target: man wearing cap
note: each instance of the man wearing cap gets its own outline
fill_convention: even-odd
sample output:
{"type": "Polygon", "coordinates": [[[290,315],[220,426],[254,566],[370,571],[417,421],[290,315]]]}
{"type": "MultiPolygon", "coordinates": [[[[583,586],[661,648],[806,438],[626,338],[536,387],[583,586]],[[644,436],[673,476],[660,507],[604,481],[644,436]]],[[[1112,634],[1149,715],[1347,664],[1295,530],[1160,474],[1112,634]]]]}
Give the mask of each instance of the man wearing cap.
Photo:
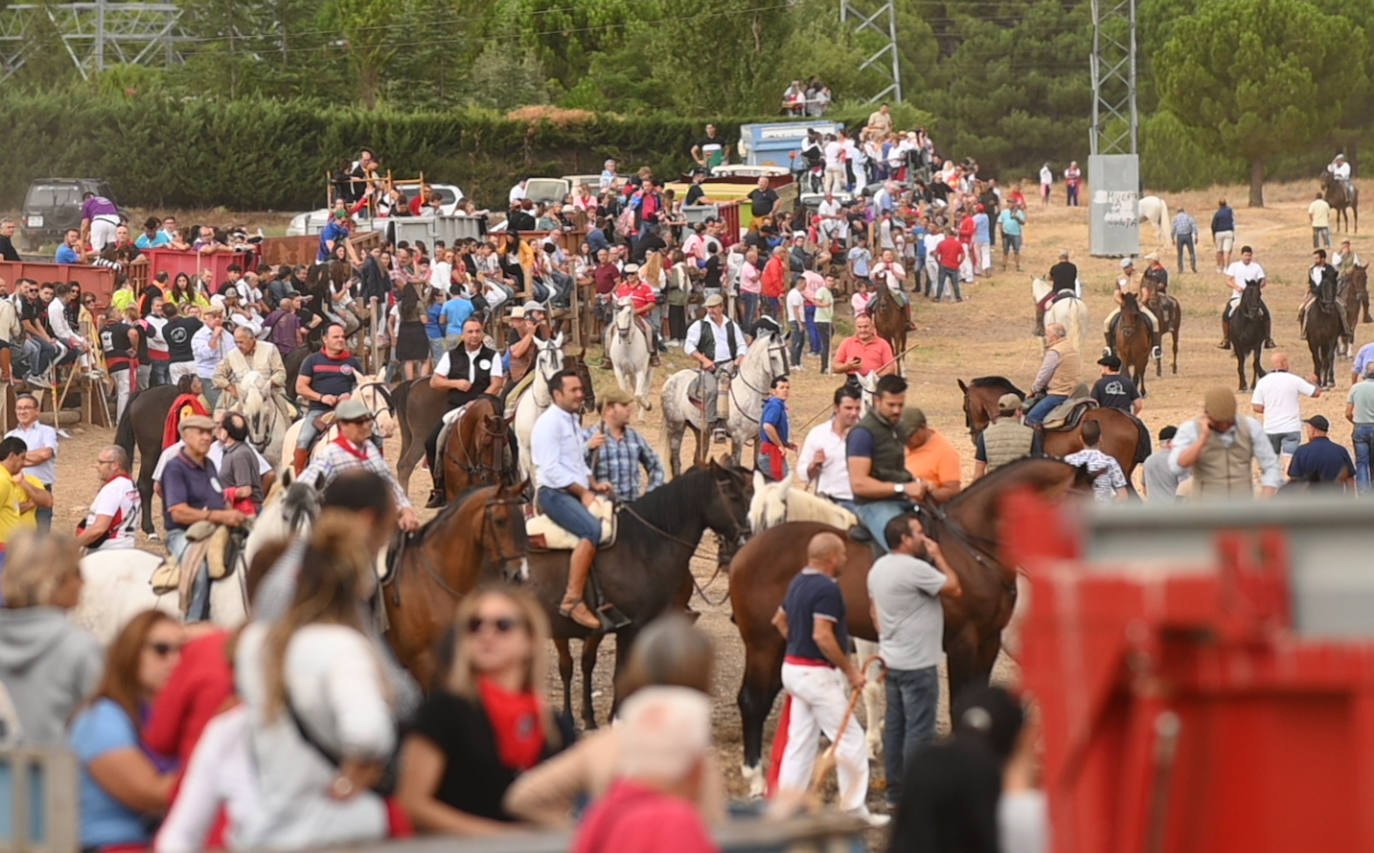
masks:
{"type": "Polygon", "coordinates": [[[373,415],[361,400],[348,399],[339,403],[335,410],[336,421],[339,425],[339,436],[320,453],[300,475],[300,479],[322,491],[339,476],[347,472],[361,469],[372,472],[385,480],[393,493],[398,511],[398,525],[404,531],[410,532],[418,529],[419,521],[407,496],[372,440],[373,430],[373,415]]]}
{"type": "Polygon", "coordinates": [[[1308,441],[1297,449],[1290,462],[1287,473],[1290,480],[1319,484],[1334,485],[1343,491],[1355,492],[1354,473],[1355,469],[1348,451],[1328,438],[1330,427],[1329,421],[1323,415],[1315,415],[1304,420],[1308,441]]]}
{"type": "Polygon", "coordinates": [[[997,414],[992,421],[978,436],[975,442],[975,480],[1013,461],[1031,455],[1035,431],[1021,423],[1021,412],[1022,398],[1009,392],[999,398],[997,404],[997,414]]]}
{"type": "Polygon", "coordinates": [[[1176,426],[1170,425],[1161,429],[1158,434],[1158,448],[1142,464],[1142,483],[1144,500],[1152,502],[1172,502],[1177,500],[1180,485],[1191,476],[1189,471],[1176,472],[1169,463],[1174,439],[1178,431],[1176,426]]]}
{"type": "Polygon", "coordinates": [[[1123,275],[1118,278],[1113,296],[1116,306],[1104,321],[1104,334],[1108,353],[1115,353],[1115,323],[1123,305],[1125,294],[1133,292],[1136,297],[1138,310],[1146,318],[1150,329],[1153,351],[1151,357],[1158,358],[1160,353],[1160,337],[1158,320],[1146,305],[1147,299],[1142,282],[1140,286],[1133,287],[1135,272],[1133,258],[1123,258],[1120,263],[1123,275]]]}
{"type": "Polygon", "coordinates": [[[1347,398],[1345,417],[1354,427],[1352,441],[1355,451],[1357,485],[1361,494],[1368,493],[1371,483],[1371,462],[1374,458],[1374,363],[1366,366],[1362,381],[1353,384],[1347,398]]]}
{"type": "Polygon", "coordinates": [[[1252,461],[1259,464],[1262,496],[1272,496],[1283,482],[1277,454],[1258,420],[1237,413],[1234,394],[1228,387],[1218,386],[1207,391],[1204,400],[1204,414],[1200,417],[1183,423],[1174,437],[1169,463],[1175,474],[1193,473],[1193,494],[1202,498],[1248,498],[1254,496],[1252,461]]]}
{"type": "MultiPolygon", "coordinates": [[[[649,320],[649,316],[657,306],[657,294],[649,283],[641,278],[639,274],[640,268],[638,264],[630,263],[625,265],[621,282],[614,291],[614,297],[617,308],[625,300],[629,300],[633,307],[636,319],[645,335],[650,354],[650,365],[659,366],[659,354],[661,346],[654,324],[649,320]]],[[[603,345],[608,357],[610,348],[609,343],[614,326],[610,323],[605,330],[603,345]]]]}
{"type": "Polygon", "coordinates": [[[1101,376],[1093,386],[1091,396],[1101,407],[1117,409],[1125,413],[1138,416],[1143,407],[1143,399],[1129,377],[1121,373],[1121,361],[1116,355],[1108,355],[1098,360],[1097,364],[1102,367],[1101,376]]]}
{"type": "Polygon", "coordinates": [[[915,406],[904,407],[899,423],[900,430],[906,437],[905,467],[915,480],[929,484],[929,496],[935,503],[944,503],[961,491],[961,466],[958,452],[946,437],[929,427],[923,411],[915,406]]]}
{"type": "Polygon", "coordinates": [[[214,386],[222,392],[227,392],[227,398],[221,394],[222,409],[239,400],[241,387],[251,371],[268,380],[271,397],[267,404],[276,405],[288,425],[295,415],[285,397],[286,371],[278,348],[266,342],[260,344],[247,327],[238,327],[233,334],[234,348],[228,353],[215,370],[212,379],[214,386]]]}
{"type": "MultiPolygon", "coordinates": [[[[499,396],[505,381],[502,360],[497,352],[485,344],[483,324],[477,317],[469,317],[464,324],[460,341],[440,358],[429,378],[430,388],[447,392],[447,405],[449,410],[458,409],[484,395],[499,396]]],[[[438,463],[437,440],[445,425],[444,419],[440,418],[425,443],[426,458],[433,478],[433,490],[427,505],[430,509],[440,507],[445,503],[443,483],[443,465],[438,463]]]]}
{"type": "MultiPolygon", "coordinates": [[[[1227,349],[1231,347],[1229,336],[1231,314],[1239,303],[1248,282],[1257,281],[1262,290],[1267,284],[1266,275],[1262,267],[1255,261],[1252,247],[1246,245],[1241,248],[1241,259],[1230,264],[1225,271],[1228,285],[1233,291],[1223,314],[1223,339],[1218,348],[1227,349]]],[[[1260,301],[1265,320],[1265,348],[1275,348],[1271,333],[1272,319],[1267,305],[1260,301]]]]}
{"type": "Polygon", "coordinates": [[[705,430],[721,430],[718,403],[721,375],[729,376],[747,349],[747,343],[741,330],[734,321],[725,317],[723,298],[717,293],[705,299],[706,316],[692,323],[687,332],[683,348],[685,353],[695,361],[698,367],[698,378],[693,389],[705,406],[705,430]]]}
{"type": "Polygon", "coordinates": [[[1308,380],[1290,372],[1290,361],[1286,352],[1276,351],[1270,357],[1271,371],[1256,382],[1251,401],[1254,412],[1262,416],[1264,431],[1275,453],[1290,455],[1297,449],[1300,439],[1300,396],[1315,398],[1320,396],[1322,390],[1316,386],[1317,378],[1314,374],[1308,380]]]}
{"type": "Polygon", "coordinates": [[[1331,259],[1331,263],[1337,268],[1342,279],[1348,276],[1354,267],[1363,265],[1362,261],[1356,252],[1352,248],[1350,240],[1342,240],[1339,250],[1335,252],[1331,259]]]}
{"type": "MultiPolygon", "coordinates": [[[[168,552],[180,560],[188,548],[187,529],[200,520],[236,528],[244,522],[245,516],[237,510],[227,508],[215,466],[207,457],[214,435],[215,423],[210,417],[192,415],[180,419],[179,430],[184,446],[165,466],[160,483],[164,507],[164,527],[166,531],[168,552]]],[[[208,615],[210,577],[207,565],[203,560],[200,565],[191,567],[183,566],[181,570],[195,572],[186,618],[188,622],[203,621],[208,615]]]]}
{"type": "Polygon", "coordinates": [[[1053,322],[1046,327],[1046,348],[1042,361],[1031,388],[1031,398],[1037,400],[1025,415],[1025,422],[1032,427],[1038,427],[1052,410],[1067,399],[1079,381],[1082,367],[1080,354],[1075,343],[1067,339],[1065,326],[1053,322]]]}
{"type": "Polygon", "coordinates": [[[310,450],[319,433],[316,422],[319,417],[332,410],[343,400],[348,399],[355,389],[363,368],[346,347],[343,326],[338,323],[330,323],[325,330],[322,350],[306,357],[299,371],[295,389],[297,396],[307,401],[307,407],[294,452],[293,465],[298,474],[304,470],[309,459],[310,450]]]}
{"type": "Polygon", "coordinates": [[[349,228],[350,224],[347,212],[343,209],[335,209],[330,221],[321,231],[317,254],[316,263],[324,263],[333,258],[336,247],[340,244],[347,246],[349,257],[354,256],[349,235],[349,228]]]}
{"type": "Polygon", "coordinates": [[[1156,251],[1145,254],[1144,259],[1147,263],[1146,269],[1142,275],[1141,283],[1142,301],[1148,301],[1154,293],[1166,293],[1169,281],[1169,274],[1166,267],[1162,263],[1159,255],[1156,251]]]}
{"type": "Polygon", "coordinates": [[[635,402],[631,392],[615,387],[599,395],[598,404],[601,411],[601,422],[590,430],[587,451],[588,464],[596,481],[612,484],[614,500],[624,503],[632,501],[664,484],[666,477],[661,460],[649,444],[639,433],[628,426],[635,402]],[[648,479],[647,487],[641,490],[641,467],[648,479]]]}
{"type": "Polygon", "coordinates": [[[191,346],[195,361],[195,373],[201,379],[206,397],[212,406],[218,405],[221,389],[212,383],[219,367],[230,354],[236,350],[233,336],[224,325],[224,311],[213,305],[202,312],[203,326],[192,335],[191,346]]]}

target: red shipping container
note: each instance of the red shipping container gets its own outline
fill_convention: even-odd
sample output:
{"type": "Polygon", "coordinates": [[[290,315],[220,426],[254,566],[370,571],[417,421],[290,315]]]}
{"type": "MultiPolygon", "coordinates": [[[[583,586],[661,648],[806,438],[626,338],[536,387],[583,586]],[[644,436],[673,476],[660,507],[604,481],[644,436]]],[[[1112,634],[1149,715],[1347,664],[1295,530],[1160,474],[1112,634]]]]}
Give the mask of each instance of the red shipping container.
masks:
{"type": "Polygon", "coordinates": [[[0,278],[4,278],[11,292],[17,279],[26,278],[42,283],[47,282],[65,283],[70,282],[80,284],[83,293],[96,293],[98,308],[102,310],[108,307],[111,296],[115,288],[116,272],[110,268],[73,264],[63,264],[39,262],[18,262],[0,261],[0,278]]]}

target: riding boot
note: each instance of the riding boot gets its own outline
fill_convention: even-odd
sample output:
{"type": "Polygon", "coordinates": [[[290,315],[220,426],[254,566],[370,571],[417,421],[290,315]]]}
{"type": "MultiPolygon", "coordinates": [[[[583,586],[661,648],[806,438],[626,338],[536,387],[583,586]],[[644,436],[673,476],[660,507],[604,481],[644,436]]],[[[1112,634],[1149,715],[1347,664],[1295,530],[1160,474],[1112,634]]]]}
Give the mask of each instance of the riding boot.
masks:
{"type": "Polygon", "coordinates": [[[304,449],[298,447],[294,449],[293,460],[293,470],[295,475],[299,477],[310,462],[310,450],[304,449]]]}
{"type": "Polygon", "coordinates": [[[443,482],[442,466],[436,460],[430,463],[430,468],[433,484],[431,492],[425,506],[429,508],[442,508],[446,503],[446,493],[443,482]]]}
{"type": "Polygon", "coordinates": [[[1272,319],[1266,316],[1266,335],[1263,347],[1265,349],[1274,349],[1277,345],[1272,339],[1272,319]]]}
{"type": "Polygon", "coordinates": [[[596,553],[595,547],[584,540],[573,550],[570,559],[568,584],[562,601],[559,606],[559,614],[591,630],[601,629],[601,622],[582,600],[584,590],[596,553]]]}
{"type": "Polygon", "coordinates": [[[1226,350],[1231,348],[1231,343],[1229,338],[1230,332],[1230,320],[1224,317],[1222,321],[1223,331],[1222,341],[1218,344],[1218,348],[1226,350]]]}
{"type": "Polygon", "coordinates": [[[916,328],[912,320],[910,302],[908,301],[903,307],[903,312],[907,327],[907,331],[915,331],[916,328]]]}

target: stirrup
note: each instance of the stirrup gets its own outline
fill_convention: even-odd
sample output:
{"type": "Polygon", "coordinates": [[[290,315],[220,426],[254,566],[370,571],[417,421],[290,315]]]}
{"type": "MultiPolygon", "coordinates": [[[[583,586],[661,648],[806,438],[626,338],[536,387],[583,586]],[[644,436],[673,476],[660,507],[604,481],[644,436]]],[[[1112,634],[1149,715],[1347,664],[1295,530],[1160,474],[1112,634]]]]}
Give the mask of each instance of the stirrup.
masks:
{"type": "Polygon", "coordinates": [[[612,631],[622,628],[631,624],[631,620],[613,604],[607,603],[597,608],[593,613],[601,621],[601,631],[612,631]]]}
{"type": "Polygon", "coordinates": [[[570,604],[564,602],[560,603],[558,610],[559,615],[570,620],[574,623],[590,630],[602,630],[602,621],[596,613],[590,610],[586,605],[584,600],[580,599],[570,604]],[[596,627],[590,626],[573,616],[573,611],[580,606],[599,621],[596,627]]]}

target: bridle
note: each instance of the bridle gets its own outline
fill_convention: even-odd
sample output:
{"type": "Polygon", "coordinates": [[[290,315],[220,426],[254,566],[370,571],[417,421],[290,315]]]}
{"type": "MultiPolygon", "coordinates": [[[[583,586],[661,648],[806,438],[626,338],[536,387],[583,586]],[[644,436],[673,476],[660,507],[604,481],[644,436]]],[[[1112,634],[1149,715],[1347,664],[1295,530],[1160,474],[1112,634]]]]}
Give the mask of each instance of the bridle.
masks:
{"type": "MultiPolygon", "coordinates": [[[[517,494],[500,497],[491,497],[484,501],[481,528],[478,541],[486,555],[481,565],[479,575],[485,575],[488,570],[494,569],[506,576],[505,566],[526,560],[527,552],[517,545],[509,554],[495,528],[494,507],[523,506],[524,500],[517,494]]],[[[419,558],[422,567],[433,582],[450,597],[457,601],[465,594],[452,587],[435,567],[423,548],[419,548],[419,558]]],[[[398,561],[402,558],[406,545],[404,541],[396,557],[398,561]]],[[[393,600],[399,601],[399,588],[393,594],[393,600]]],[[[400,572],[392,572],[393,581],[400,572]]]]}
{"type": "MultiPolygon", "coordinates": [[[[768,361],[768,373],[770,381],[778,376],[788,376],[786,347],[779,338],[770,333],[766,350],[768,361]],[[784,367],[781,373],[773,373],[773,359],[776,354],[784,367]]],[[[770,389],[764,388],[758,388],[749,383],[742,369],[737,369],[729,387],[728,394],[731,406],[731,411],[736,411],[751,423],[756,424],[760,423],[759,419],[752,416],[740,405],[735,395],[734,381],[737,380],[761,399],[768,395],[770,389]]]]}
{"type": "MultiPolygon", "coordinates": [[[[459,466],[471,480],[481,481],[488,475],[494,475],[497,479],[497,485],[506,472],[505,466],[498,461],[490,463],[482,457],[482,450],[474,452],[467,442],[460,442],[463,458],[459,459],[450,452],[451,442],[446,442],[444,453],[446,459],[459,466]]],[[[472,432],[475,438],[487,437],[493,440],[489,444],[490,454],[493,460],[498,460],[504,456],[505,442],[507,437],[505,430],[493,430],[488,428],[487,416],[483,415],[478,419],[478,423],[472,432]]],[[[462,420],[468,419],[465,411],[463,419],[453,425],[453,430],[457,432],[462,420]]]]}

